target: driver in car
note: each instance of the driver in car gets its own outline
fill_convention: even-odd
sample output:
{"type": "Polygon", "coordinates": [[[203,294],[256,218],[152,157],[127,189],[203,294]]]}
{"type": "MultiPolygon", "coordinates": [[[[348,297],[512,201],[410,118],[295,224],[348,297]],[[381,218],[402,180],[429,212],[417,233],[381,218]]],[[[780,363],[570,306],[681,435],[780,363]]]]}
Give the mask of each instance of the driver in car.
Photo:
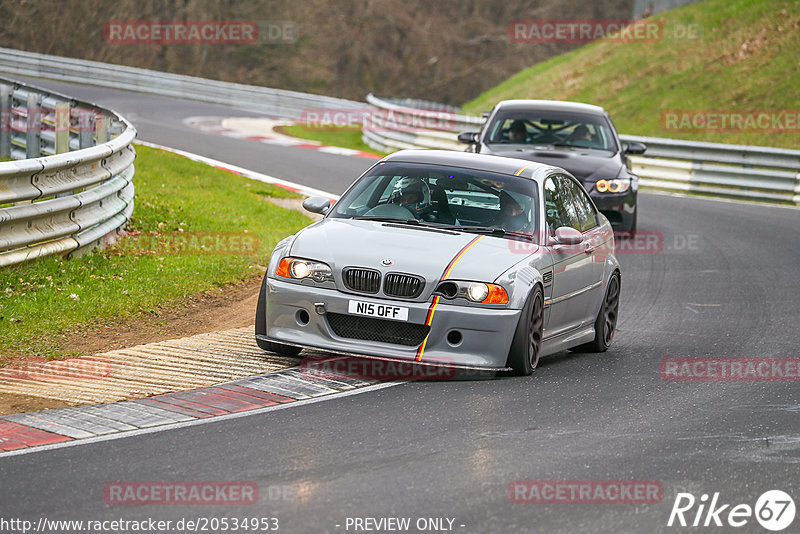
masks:
{"type": "Polygon", "coordinates": [[[510,141],[515,142],[527,142],[528,132],[523,121],[521,120],[514,120],[511,124],[509,128],[508,135],[510,141]]]}
{"type": "Polygon", "coordinates": [[[585,141],[590,142],[592,138],[591,134],[587,126],[583,124],[577,126],[569,137],[568,140],[571,142],[581,141],[585,141]]]}
{"type": "Polygon", "coordinates": [[[522,206],[511,195],[504,191],[502,191],[499,196],[500,213],[493,225],[508,231],[517,231],[523,229],[528,222],[527,217],[522,206]]]}
{"type": "Polygon", "coordinates": [[[420,219],[427,211],[431,204],[431,195],[429,186],[420,178],[410,177],[403,177],[394,185],[392,194],[390,196],[389,202],[407,209],[415,218],[420,219]]]}

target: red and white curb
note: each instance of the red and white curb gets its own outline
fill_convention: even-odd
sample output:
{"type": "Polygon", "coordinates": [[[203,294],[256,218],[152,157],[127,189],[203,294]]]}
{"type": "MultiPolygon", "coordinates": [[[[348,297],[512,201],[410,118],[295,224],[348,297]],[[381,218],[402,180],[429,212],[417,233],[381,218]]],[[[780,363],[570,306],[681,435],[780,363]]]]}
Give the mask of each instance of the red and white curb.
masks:
{"type": "MultiPolygon", "coordinates": [[[[353,156],[374,159],[382,159],[382,156],[353,149],[325,145],[315,141],[296,138],[273,132],[272,128],[260,129],[258,133],[228,127],[224,123],[232,119],[221,117],[190,117],[182,121],[187,125],[210,134],[222,135],[238,139],[255,141],[267,144],[291,147],[311,149],[327,153],[346,156],[353,156]]],[[[291,125],[292,121],[270,121],[266,119],[258,119],[270,123],[274,126],[291,125]]]]}
{"type": "Polygon", "coordinates": [[[0,418],[0,452],[0,456],[18,454],[37,447],[53,448],[86,442],[102,441],[196,424],[204,422],[255,414],[292,405],[301,405],[316,401],[389,387],[398,383],[339,377],[335,380],[316,376],[308,376],[297,367],[268,374],[251,377],[195,390],[171,393],[140,399],[107,404],[64,408],[8,415],[0,418]]]}

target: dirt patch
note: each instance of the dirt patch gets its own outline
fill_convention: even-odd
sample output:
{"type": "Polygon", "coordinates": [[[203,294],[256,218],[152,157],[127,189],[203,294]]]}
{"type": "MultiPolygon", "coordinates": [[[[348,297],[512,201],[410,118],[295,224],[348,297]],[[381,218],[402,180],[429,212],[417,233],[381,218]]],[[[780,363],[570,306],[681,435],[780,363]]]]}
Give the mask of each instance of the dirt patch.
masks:
{"type": "MultiPolygon", "coordinates": [[[[213,331],[253,325],[257,300],[263,273],[259,275],[235,285],[189,297],[183,305],[147,315],[141,315],[118,322],[95,324],[87,328],[65,334],[61,343],[75,354],[86,355],[171,339],[180,338],[213,331]]],[[[0,393],[0,415],[71,406],[67,402],[31,396],[0,393]]]]}
{"type": "Polygon", "coordinates": [[[245,326],[253,323],[258,295],[263,274],[240,283],[216,290],[207,291],[199,295],[189,297],[185,303],[178,307],[153,313],[146,316],[140,316],[117,323],[94,325],[84,330],[70,333],[65,336],[62,344],[72,352],[76,352],[82,355],[102,352],[188,336],[213,331],[245,326]]]}
{"type": "Polygon", "coordinates": [[[32,396],[3,393],[0,396],[0,415],[7,415],[16,413],[36,411],[57,408],[69,407],[73,404],[63,401],[32,396]]]}

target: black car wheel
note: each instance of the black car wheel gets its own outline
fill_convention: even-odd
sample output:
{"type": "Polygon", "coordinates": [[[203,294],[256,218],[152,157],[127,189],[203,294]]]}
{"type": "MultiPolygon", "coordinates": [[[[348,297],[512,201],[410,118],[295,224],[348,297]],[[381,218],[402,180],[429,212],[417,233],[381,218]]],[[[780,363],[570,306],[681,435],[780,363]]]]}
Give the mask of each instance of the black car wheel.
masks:
{"type": "Polygon", "coordinates": [[[611,345],[616,331],[618,315],[620,288],[620,276],[618,272],[614,272],[609,280],[603,302],[595,322],[595,337],[592,342],[576,347],[571,350],[579,352],[606,352],[611,345]]]}
{"type": "Polygon", "coordinates": [[[512,368],[514,374],[523,376],[530,375],[538,364],[541,355],[543,327],[543,312],[544,308],[542,288],[537,286],[529,297],[519,321],[511,346],[508,359],[508,366],[512,368]]]}
{"type": "Polygon", "coordinates": [[[636,207],[633,216],[632,221],[628,229],[629,232],[633,233],[637,231],[638,219],[638,207],[636,207]]]}

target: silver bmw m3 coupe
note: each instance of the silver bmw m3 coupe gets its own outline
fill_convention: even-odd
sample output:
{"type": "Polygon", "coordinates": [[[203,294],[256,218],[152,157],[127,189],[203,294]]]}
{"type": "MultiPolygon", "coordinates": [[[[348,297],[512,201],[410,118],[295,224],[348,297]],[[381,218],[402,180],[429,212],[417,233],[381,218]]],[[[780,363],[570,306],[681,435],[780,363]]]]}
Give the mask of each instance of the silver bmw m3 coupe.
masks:
{"type": "Polygon", "coordinates": [[[265,350],[296,356],[305,347],[352,355],[473,369],[510,370],[523,375],[530,374],[541,357],[569,349],[604,352],[611,345],[616,328],[620,287],[620,267],[614,255],[614,236],[608,220],[600,213],[580,183],[564,169],[512,158],[470,153],[407,150],[391,154],[371,167],[333,204],[325,197],[306,198],[304,207],[325,217],[282,241],[274,248],[262,286],[256,314],[256,341],[265,350]]]}

